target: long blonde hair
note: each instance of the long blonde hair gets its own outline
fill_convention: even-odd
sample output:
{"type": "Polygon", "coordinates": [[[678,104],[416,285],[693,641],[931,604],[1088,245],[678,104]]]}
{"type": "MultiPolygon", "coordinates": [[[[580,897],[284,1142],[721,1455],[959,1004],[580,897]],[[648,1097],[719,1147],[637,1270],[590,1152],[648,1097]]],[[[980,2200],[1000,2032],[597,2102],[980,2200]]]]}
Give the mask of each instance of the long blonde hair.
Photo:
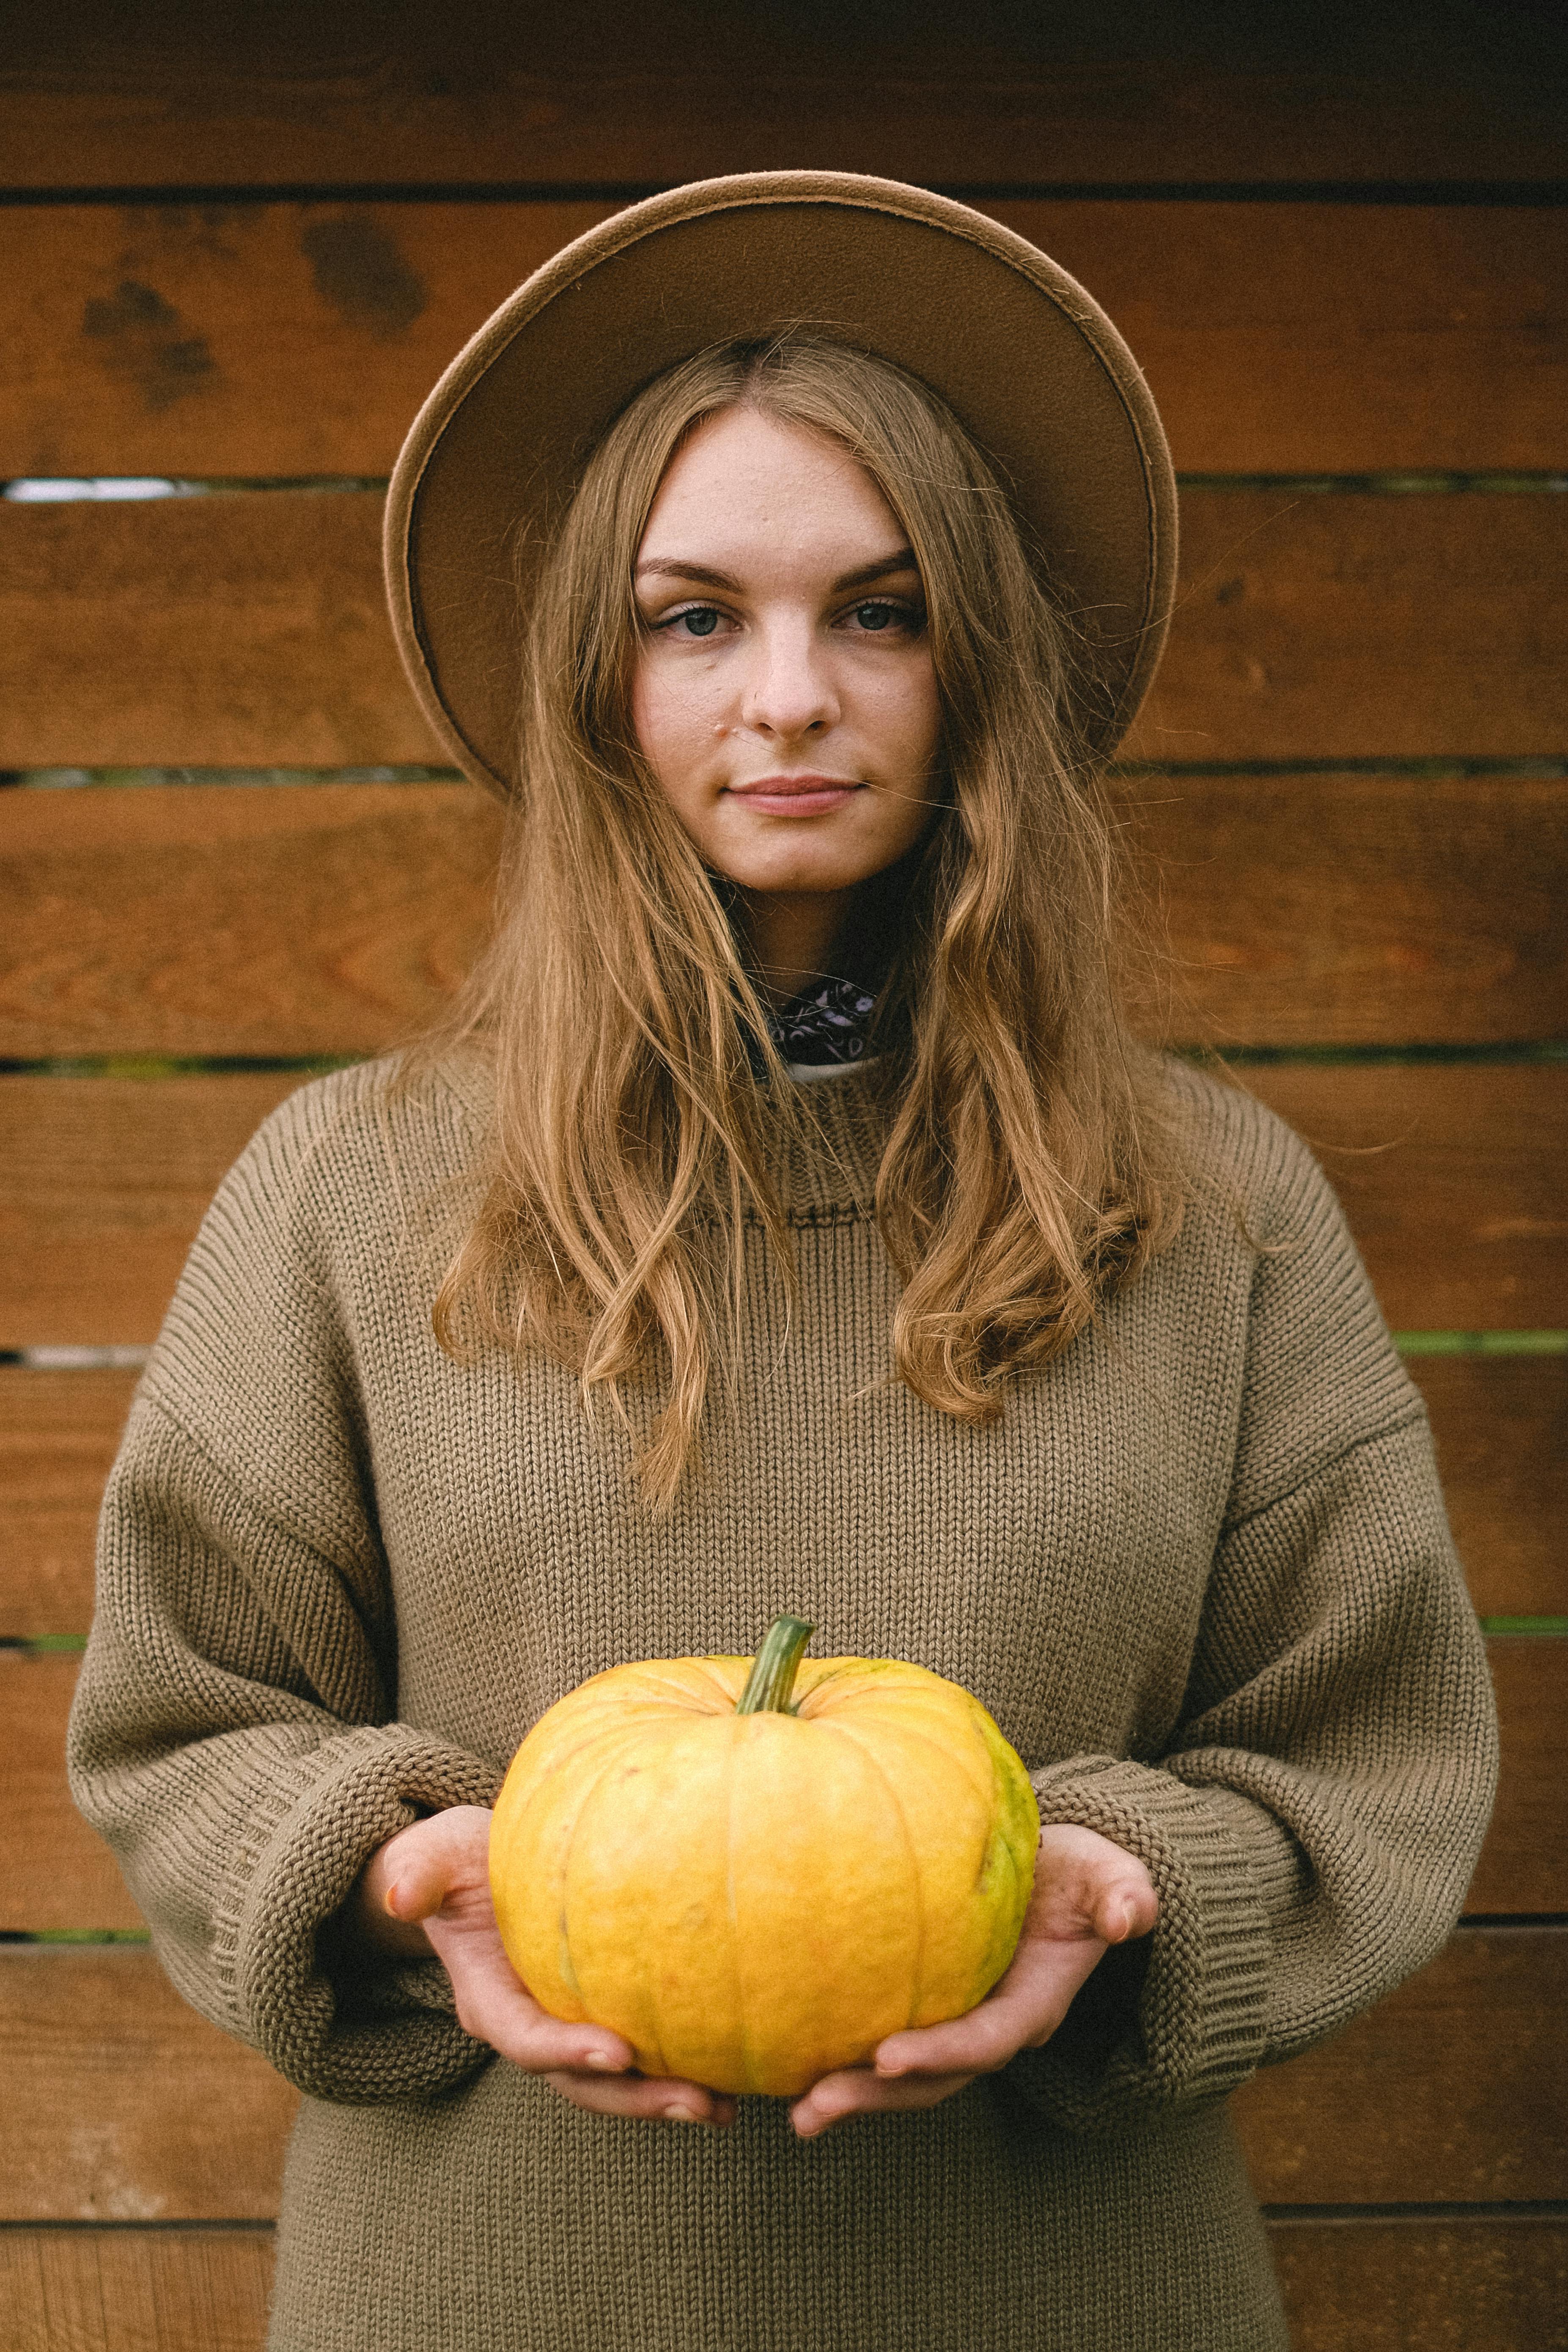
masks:
{"type": "Polygon", "coordinates": [[[890,1332],[893,1370],[936,1410],[975,1423],[999,1415],[1008,1377],[1059,1354],[1177,1228],[1182,1192],[1148,1059],[1131,1043],[1121,1013],[1114,827],[1071,730],[1074,646],[988,462],[938,397],[894,365],[831,341],[792,331],[765,343],[703,350],[647,385],[604,436],[534,580],[523,675],[520,791],[510,816],[492,940],[425,1053],[480,1045],[493,1061],[498,1099],[482,1193],[440,1289],[433,1319],[442,1347],[461,1357],[480,1339],[546,1350],[578,1371],[585,1401],[662,1378],[664,1400],[636,1464],[646,1496],[667,1508],[694,1453],[711,1378],[739,1343],[745,1222],[759,1220],[787,1284],[795,1281],[789,1227],[775,1180],[780,1124],[802,1121],[724,898],[638,753],[628,709],[641,625],[632,588],[635,558],[659,482],[686,437],[708,416],[740,403],[834,438],[862,464],[904,529],[919,566],[942,704],[947,800],[916,858],[893,968],[877,1005],[874,1074],[889,1119],[875,1212],[902,1290],[890,1332]]]}

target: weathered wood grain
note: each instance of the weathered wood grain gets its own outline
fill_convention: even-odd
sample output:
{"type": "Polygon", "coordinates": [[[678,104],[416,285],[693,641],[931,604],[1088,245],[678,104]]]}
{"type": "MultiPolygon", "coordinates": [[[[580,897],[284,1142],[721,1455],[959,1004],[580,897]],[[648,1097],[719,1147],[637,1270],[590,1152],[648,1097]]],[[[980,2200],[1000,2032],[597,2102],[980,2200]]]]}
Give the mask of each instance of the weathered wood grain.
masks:
{"type": "Polygon", "coordinates": [[[0,1946],[0,2048],[9,2093],[7,2129],[0,2144],[0,2213],[12,2221],[262,2221],[275,2216],[285,2138],[297,2104],[295,2094],[258,2056],[229,2039],[180,2001],[149,1952],[134,1948],[62,1948],[0,1946]]]}
{"type": "Polygon", "coordinates": [[[0,1365],[0,1639],[17,1641],[86,1632],[91,1614],[94,1537],[99,1503],[137,1378],[134,1370],[88,1368],[58,1370],[0,1365]]]}
{"type": "MultiPolygon", "coordinates": [[[[80,1661],[72,1654],[26,1655],[0,1650],[0,1712],[7,1758],[7,1805],[0,1819],[0,1931],[36,1932],[134,1927],[144,1924],[109,1851],[76,1811],[65,1783],[65,1727],[80,1661]]],[[[1568,1640],[1521,1637],[1496,1639],[1489,1645],[1502,1723],[1503,1768],[1497,1809],[1467,1908],[1481,1916],[1568,1914],[1568,1857],[1558,1826],[1568,1809],[1568,1640]]]]}
{"type": "MultiPolygon", "coordinates": [[[[1179,608],[1162,676],[1129,752],[1159,762],[1558,754],[1568,736],[1568,498],[1547,495],[1361,495],[1199,489],[1185,495],[1179,608]]],[[[439,757],[401,676],[382,604],[378,498],[371,493],[299,492],[174,499],[149,503],[0,506],[0,765],[305,765],[427,761],[439,757]]]]}
{"type": "MultiPolygon", "coordinates": [[[[384,475],[434,379],[496,305],[554,251],[615,209],[603,202],[36,205],[0,210],[0,276],[16,327],[0,352],[0,475],[384,475]]],[[[1560,207],[984,200],[978,205],[1041,247],[1089,287],[1128,336],[1153,388],[1179,468],[1196,473],[1355,474],[1391,469],[1545,469],[1568,464],[1568,217],[1560,207]]]]}
{"type": "Polygon", "coordinates": [[[1430,1414],[1447,1508],[1474,1601],[1483,1616],[1568,1616],[1568,1357],[1412,1357],[1407,1365],[1425,1398],[1430,1414]]]}
{"type": "Polygon", "coordinates": [[[0,1717],[6,1758],[6,1806],[0,1819],[0,1932],[44,1933],[64,1929],[96,1930],[139,1928],[145,1925],[109,1850],[75,1810],[65,1778],[65,1737],[68,1710],[80,1664],[78,1654],[54,1653],[38,1655],[0,1649],[0,1717]]]}
{"type": "Polygon", "coordinates": [[[112,1079],[84,1081],[0,1076],[0,1347],[137,1344],[152,1340],[197,1225],[219,1179],[268,1112],[300,1083],[297,1075],[242,1075],[159,1081],[112,1079]]]}
{"type": "MultiPolygon", "coordinates": [[[[1339,2038],[1282,2068],[1268,2068],[1237,2097],[1237,2115],[1258,2196],[1276,2204],[1562,2200],[1568,2189],[1568,2085],[1558,2020],[1568,1988],[1568,1931],[1548,1928],[1463,1930],[1430,1967],[1339,2038]]],[[[0,2050],[15,2095],[14,2121],[0,2148],[0,2211],[15,2221],[253,2219],[271,2214],[293,2095],[258,2059],[199,2021],[177,1999],[144,1949],[0,1948],[0,2050]]]]}
{"type": "Polygon", "coordinates": [[[1146,1008],[1145,1026],[1182,1042],[1275,1045],[1474,1043],[1556,1038],[1568,1033],[1568,782],[1559,779],[1310,774],[1127,778],[1119,795],[1170,947],[1164,1003],[1146,1008]]]}
{"type": "Polygon", "coordinates": [[[1568,1213],[1561,1181],[1562,1153],[1568,1149],[1568,1067],[1559,1065],[1516,1066],[1398,1064],[1328,1066],[1289,1063],[1242,1071],[1248,1087],[1311,1143],[1339,1192],[1392,1328],[1478,1330],[1561,1327],[1568,1321],[1568,1213]]]}
{"type": "Polygon", "coordinates": [[[17,186],[671,182],[731,171],[809,165],[947,183],[1523,179],[1562,176],[1562,54],[1542,11],[1511,9],[1500,34],[1492,10],[1396,6],[1261,17],[1250,10],[1111,11],[1078,5],[1024,10],[975,1],[957,38],[952,13],[923,0],[901,7],[894,43],[882,18],[782,1],[712,18],[698,45],[672,43],[662,16],[622,5],[523,13],[483,4],[420,10],[268,8],[264,17],[164,7],[121,33],[82,0],[17,26],[0,88],[0,133],[7,178],[17,186]]]}
{"type": "MultiPolygon", "coordinates": [[[[1416,1357],[1408,1363],[1432,1414],[1447,1502],[1476,1606],[1484,1616],[1568,1615],[1568,1357],[1416,1357]]],[[[135,1381],[134,1371],[0,1367],[0,1638],[23,1639],[86,1632],[91,1612],[93,1538],[100,1496],[135,1381]]]]}
{"type": "Polygon", "coordinates": [[[1182,501],[1182,547],[1176,610],[1166,658],[1125,754],[1165,761],[1555,753],[1568,735],[1568,569],[1558,551],[1568,547],[1568,498],[1547,495],[1363,497],[1282,490],[1187,491],[1182,501]]]}
{"type": "MultiPolygon", "coordinates": [[[[0,1055],[19,1058],[118,1054],[289,1056],[375,1051],[428,1019],[468,964],[487,919],[501,822],[492,799],[471,786],[149,787],[132,792],[16,792],[0,798],[0,1055]]],[[[1229,1045],[1459,1043],[1561,1037],[1568,1032],[1568,782],[1557,779],[1319,775],[1130,778],[1119,794],[1172,954],[1143,1009],[1146,1026],[1173,1037],[1229,1045]]]]}
{"type": "Polygon", "coordinates": [[[1563,1822],[1568,1814],[1568,1637],[1494,1637],[1487,1646],[1498,1699],[1502,1753],[1498,1798],[1490,1829],[1465,1907],[1472,1915],[1568,1915],[1568,1842],[1563,1837],[1563,1822]]]}
{"type": "Polygon", "coordinates": [[[1293,2352],[1563,2352],[1568,2346],[1568,2221],[1528,2217],[1443,2220],[1370,2215],[1340,2221],[1277,2221],[1270,2225],[1270,2242],[1290,2323],[1293,2352]]]}
{"type": "Polygon", "coordinates": [[[1259,2200],[1278,2204],[1562,2200],[1568,2191],[1568,2048],[1558,2024],[1568,1990],[1568,1928],[1463,1928],[1434,1962],[1342,2033],[1283,2066],[1265,2069],[1237,2095],[1234,2110],[1259,2200]]]}
{"type": "Polygon", "coordinates": [[[263,2352],[273,2251],[270,2229],[156,2230],[131,2228],[14,2229],[0,2231],[0,2307],[5,2308],[6,2352],[263,2352]]]}
{"type": "Polygon", "coordinates": [[[380,496],[308,493],[176,499],[147,505],[0,506],[0,765],[229,764],[261,766],[425,761],[441,758],[402,678],[385,615],[379,560],[380,496]]]}
{"type": "Polygon", "coordinates": [[[501,818],[494,798],[469,785],[172,788],[118,792],[37,792],[0,795],[0,903],[5,908],[0,969],[0,1052],[20,1057],[136,1052],[180,1055],[300,1055],[374,1051],[418,1028],[439,1009],[479,944],[488,915],[501,818]]]}

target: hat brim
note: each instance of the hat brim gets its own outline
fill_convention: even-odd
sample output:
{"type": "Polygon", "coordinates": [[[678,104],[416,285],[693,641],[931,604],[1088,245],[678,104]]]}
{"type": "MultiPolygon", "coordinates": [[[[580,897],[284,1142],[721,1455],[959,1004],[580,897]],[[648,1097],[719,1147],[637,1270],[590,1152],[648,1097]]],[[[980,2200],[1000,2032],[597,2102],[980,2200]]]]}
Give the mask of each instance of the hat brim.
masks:
{"type": "Polygon", "coordinates": [[[601,436],[643,385],[698,348],[802,326],[891,359],[940,394],[997,467],[1087,653],[1077,718],[1091,751],[1108,756],[1131,723],[1160,658],[1174,588],[1176,490],[1163,433],[1146,383],[1121,337],[1087,291],[1028,242],[964,205],[901,184],[836,173],[773,172],[689,184],[626,209],[563,249],[500,308],[444,373],[410,430],[391,481],[384,528],[385,580],[398,647],[426,716],[463,772],[504,795],[514,782],[527,551],[546,546],[601,436]]]}

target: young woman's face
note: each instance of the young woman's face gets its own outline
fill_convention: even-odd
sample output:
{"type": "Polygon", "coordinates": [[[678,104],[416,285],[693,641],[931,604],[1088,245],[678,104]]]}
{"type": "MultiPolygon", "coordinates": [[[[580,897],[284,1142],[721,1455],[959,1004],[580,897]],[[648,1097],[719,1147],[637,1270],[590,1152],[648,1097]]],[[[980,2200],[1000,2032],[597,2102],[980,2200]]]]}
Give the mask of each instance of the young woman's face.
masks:
{"type": "Polygon", "coordinates": [[[894,515],[867,472],[835,441],[741,406],[707,420],[669,466],[638,549],[635,587],[644,624],[633,688],[633,720],[644,757],[707,864],[754,893],[839,893],[885,869],[913,846],[932,821],[939,797],[940,710],[919,574],[894,515]]]}

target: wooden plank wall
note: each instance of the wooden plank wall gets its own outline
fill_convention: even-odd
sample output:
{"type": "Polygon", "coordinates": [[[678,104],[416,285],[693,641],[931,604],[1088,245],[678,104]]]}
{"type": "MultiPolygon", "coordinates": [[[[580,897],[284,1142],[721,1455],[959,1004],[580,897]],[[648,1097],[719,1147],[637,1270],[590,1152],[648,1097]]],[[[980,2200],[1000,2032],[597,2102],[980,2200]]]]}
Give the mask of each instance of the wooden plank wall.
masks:
{"type": "Polygon", "coordinates": [[[109,1857],[71,1812],[61,1783],[62,1729],[89,1608],[93,1509],[140,1360],[211,1187],[260,1117],[315,1064],[371,1053],[417,1025],[459,973],[485,920],[495,814],[442,766],[395,669],[374,562],[382,481],[424,390],[489,308],[563,241],[643,188],[727,169],[815,162],[953,187],[1041,242],[1104,299],[1149,368],[1184,481],[1182,604],[1165,671],[1119,787],[1169,920],[1174,979],[1149,1022],[1180,1045],[1215,1045],[1323,1150],[1434,1416],[1454,1521],[1491,1648],[1506,1734],[1503,1796],[1464,1925],[1433,1967],[1333,2044],[1257,2082],[1237,2104],[1302,2352],[1533,2352],[1567,2343],[1568,2161],[1561,2015],[1568,1996],[1565,1706],[1568,1436],[1568,230],[1562,37],[1531,5],[1348,10],[1331,39],[1315,12],[1012,6],[858,12],[809,1],[693,20],[620,8],[264,11],[230,36],[167,0],[126,36],[89,5],[8,35],[0,81],[0,1694],[12,1779],[0,1839],[0,2055],[11,2096],[0,2149],[0,2335],[16,2352],[255,2352],[290,2093],[174,2000],[109,1857]],[[138,477],[179,496],[88,496],[138,477]]]}

